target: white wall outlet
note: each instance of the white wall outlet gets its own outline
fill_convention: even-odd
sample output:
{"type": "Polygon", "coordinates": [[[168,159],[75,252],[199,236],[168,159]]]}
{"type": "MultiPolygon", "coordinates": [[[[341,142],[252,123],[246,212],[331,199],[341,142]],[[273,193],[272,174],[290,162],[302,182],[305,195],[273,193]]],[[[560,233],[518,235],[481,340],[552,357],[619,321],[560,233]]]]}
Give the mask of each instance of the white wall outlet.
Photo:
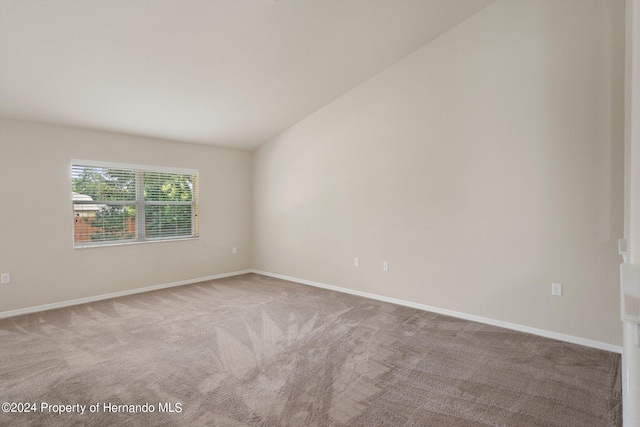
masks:
{"type": "Polygon", "coordinates": [[[388,271],[389,269],[389,263],[385,261],[383,261],[383,269],[384,271],[388,271]]]}
{"type": "Polygon", "coordinates": [[[232,253],[235,254],[237,253],[237,247],[233,247],[232,249],[232,253]]]}
{"type": "Polygon", "coordinates": [[[354,257],[354,265],[355,267],[359,267],[360,265],[360,259],[356,257],[355,259],[354,257]]]}
{"type": "Polygon", "coordinates": [[[10,284],[11,280],[10,273],[2,273],[0,276],[0,284],[10,284]]]}
{"type": "Polygon", "coordinates": [[[562,284],[558,283],[552,283],[551,290],[551,294],[554,296],[562,296],[562,284]]]}
{"type": "Polygon", "coordinates": [[[628,240],[623,238],[618,240],[618,250],[620,255],[623,255],[628,253],[628,240]]]}

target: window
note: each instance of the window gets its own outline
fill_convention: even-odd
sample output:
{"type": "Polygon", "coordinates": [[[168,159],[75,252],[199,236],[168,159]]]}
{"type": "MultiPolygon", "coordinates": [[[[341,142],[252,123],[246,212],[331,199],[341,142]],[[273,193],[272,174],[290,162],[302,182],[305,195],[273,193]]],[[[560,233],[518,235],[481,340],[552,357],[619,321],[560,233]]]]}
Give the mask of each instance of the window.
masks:
{"type": "Polygon", "coordinates": [[[72,198],[74,225],[74,247],[83,247],[101,245],[189,238],[198,237],[198,170],[191,170],[85,161],[72,161],[71,171],[72,185],[72,198]]]}

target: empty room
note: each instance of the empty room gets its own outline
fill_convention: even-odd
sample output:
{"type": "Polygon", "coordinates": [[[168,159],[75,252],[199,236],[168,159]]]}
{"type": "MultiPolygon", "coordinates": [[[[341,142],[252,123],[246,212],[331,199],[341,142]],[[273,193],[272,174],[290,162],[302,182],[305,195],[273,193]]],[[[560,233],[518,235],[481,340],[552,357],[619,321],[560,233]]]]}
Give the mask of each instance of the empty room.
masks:
{"type": "Polygon", "coordinates": [[[15,426],[558,426],[638,427],[640,421],[640,0],[0,0],[0,425],[15,426]]]}

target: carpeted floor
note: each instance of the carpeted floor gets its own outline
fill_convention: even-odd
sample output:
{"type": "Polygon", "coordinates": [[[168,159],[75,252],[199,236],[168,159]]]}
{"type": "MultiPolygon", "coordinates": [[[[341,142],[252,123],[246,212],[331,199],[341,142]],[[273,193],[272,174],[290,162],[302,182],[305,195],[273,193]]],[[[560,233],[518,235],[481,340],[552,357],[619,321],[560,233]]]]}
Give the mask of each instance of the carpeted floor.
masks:
{"type": "Polygon", "coordinates": [[[29,413],[0,413],[0,425],[15,426],[27,425],[238,426],[580,426],[621,426],[620,355],[409,308],[251,274],[224,279],[0,320],[0,401],[17,403],[12,410],[33,410],[29,413]]]}

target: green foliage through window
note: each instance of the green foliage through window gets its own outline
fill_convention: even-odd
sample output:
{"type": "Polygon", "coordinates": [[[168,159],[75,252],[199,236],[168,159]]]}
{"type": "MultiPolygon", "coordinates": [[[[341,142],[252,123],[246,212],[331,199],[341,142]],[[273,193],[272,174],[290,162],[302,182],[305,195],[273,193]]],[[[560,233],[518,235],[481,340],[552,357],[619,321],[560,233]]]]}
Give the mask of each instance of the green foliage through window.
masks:
{"type": "Polygon", "coordinates": [[[191,227],[193,191],[193,175],[155,172],[144,172],[144,199],[146,203],[145,212],[145,233],[148,238],[159,238],[169,236],[187,236],[191,234],[191,227]]]}
{"type": "Polygon", "coordinates": [[[71,166],[74,215],[74,242],[76,246],[87,246],[101,242],[136,241],[193,237],[198,236],[197,199],[197,171],[181,172],[155,171],[151,168],[134,168],[82,165],[71,166]]]}

